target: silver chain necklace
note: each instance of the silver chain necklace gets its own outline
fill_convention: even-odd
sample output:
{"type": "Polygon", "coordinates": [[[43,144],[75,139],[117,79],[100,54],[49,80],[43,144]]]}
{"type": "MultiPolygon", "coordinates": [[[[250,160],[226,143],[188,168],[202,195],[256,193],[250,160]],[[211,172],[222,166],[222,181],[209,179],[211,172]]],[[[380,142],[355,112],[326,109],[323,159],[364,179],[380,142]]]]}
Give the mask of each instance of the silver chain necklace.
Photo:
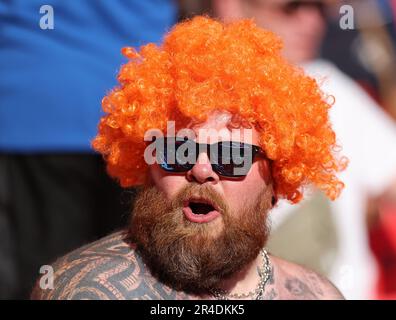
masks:
{"type": "Polygon", "coordinates": [[[262,300],[263,298],[264,290],[270,276],[271,268],[270,262],[267,251],[265,249],[261,249],[261,254],[263,258],[263,267],[259,270],[260,280],[255,290],[253,290],[247,293],[237,294],[239,293],[232,294],[225,290],[220,289],[216,288],[211,290],[211,294],[218,300],[239,299],[247,298],[256,296],[255,297],[256,300],[262,300]]]}

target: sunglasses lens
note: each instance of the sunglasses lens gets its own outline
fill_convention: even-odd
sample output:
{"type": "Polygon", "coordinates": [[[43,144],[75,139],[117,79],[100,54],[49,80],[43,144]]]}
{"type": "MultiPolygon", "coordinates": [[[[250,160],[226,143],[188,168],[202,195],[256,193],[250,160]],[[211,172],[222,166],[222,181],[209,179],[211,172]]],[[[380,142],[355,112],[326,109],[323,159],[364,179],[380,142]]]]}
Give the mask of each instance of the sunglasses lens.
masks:
{"type": "Polygon", "coordinates": [[[182,164],[173,163],[175,164],[170,164],[166,162],[161,162],[163,163],[160,163],[161,168],[169,172],[185,172],[191,169],[192,167],[192,165],[188,164],[182,164]]]}
{"type": "Polygon", "coordinates": [[[234,177],[243,176],[247,175],[250,169],[252,163],[253,155],[253,149],[251,145],[238,142],[223,142],[218,144],[219,146],[218,151],[219,155],[217,159],[219,160],[214,166],[215,170],[220,174],[224,176],[234,177]]]}
{"type": "Polygon", "coordinates": [[[236,164],[230,163],[232,164],[214,164],[212,165],[215,171],[222,176],[233,177],[239,177],[246,176],[250,169],[250,166],[247,166],[243,164],[236,164]]]}
{"type": "Polygon", "coordinates": [[[156,149],[158,154],[157,158],[162,169],[169,172],[184,172],[190,170],[193,166],[193,162],[194,153],[191,152],[193,147],[195,151],[195,143],[190,141],[179,141],[175,139],[166,138],[159,142],[156,149]],[[162,145],[159,144],[162,143],[162,145]]]}

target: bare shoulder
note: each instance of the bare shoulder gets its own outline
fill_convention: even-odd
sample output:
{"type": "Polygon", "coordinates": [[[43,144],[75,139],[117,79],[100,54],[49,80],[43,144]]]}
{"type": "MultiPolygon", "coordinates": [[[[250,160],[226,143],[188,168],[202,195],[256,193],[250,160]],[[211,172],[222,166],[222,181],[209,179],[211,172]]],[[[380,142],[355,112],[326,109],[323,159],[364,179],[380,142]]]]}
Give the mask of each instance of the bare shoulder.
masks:
{"type": "Polygon", "coordinates": [[[66,299],[74,300],[85,299],[104,300],[143,299],[179,299],[181,294],[163,285],[151,276],[138,254],[134,245],[130,243],[126,232],[120,231],[76,250],[57,260],[52,266],[54,270],[53,276],[53,288],[41,289],[39,278],[30,298],[49,300],[66,299]]]}
{"type": "Polygon", "coordinates": [[[274,277],[277,291],[281,299],[298,300],[342,300],[344,298],[340,291],[327,279],[323,276],[300,265],[272,256],[270,257],[274,268],[274,277]]]}

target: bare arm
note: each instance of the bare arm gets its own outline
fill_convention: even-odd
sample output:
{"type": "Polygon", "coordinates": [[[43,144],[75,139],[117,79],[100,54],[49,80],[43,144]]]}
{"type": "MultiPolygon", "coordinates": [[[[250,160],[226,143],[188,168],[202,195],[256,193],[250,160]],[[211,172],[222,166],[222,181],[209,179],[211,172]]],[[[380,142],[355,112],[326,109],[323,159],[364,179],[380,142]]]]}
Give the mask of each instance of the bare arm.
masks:
{"type": "Polygon", "coordinates": [[[312,271],[305,270],[297,277],[290,277],[284,280],[284,285],[290,296],[292,298],[303,300],[340,300],[344,299],[344,298],[340,291],[328,280],[322,276],[312,271]]]}
{"type": "Polygon", "coordinates": [[[187,295],[183,293],[177,292],[160,283],[154,278],[147,273],[146,268],[141,260],[135,253],[128,243],[124,241],[122,233],[116,233],[87,246],[77,250],[58,260],[54,265],[54,289],[41,289],[38,282],[31,295],[32,299],[56,300],[61,299],[75,300],[80,299],[122,300],[127,299],[188,299],[187,295]]]}
{"type": "Polygon", "coordinates": [[[264,298],[270,300],[276,299],[299,300],[340,300],[344,298],[340,291],[327,279],[317,273],[300,266],[275,257],[270,257],[273,264],[271,276],[266,288],[264,298]]]}
{"type": "MultiPolygon", "coordinates": [[[[199,298],[176,291],[161,283],[151,275],[132,245],[125,240],[125,234],[119,232],[77,250],[58,260],[54,265],[54,289],[41,289],[38,282],[31,295],[31,299],[50,300],[75,300],[86,299],[91,300],[160,299],[197,299],[199,298]]],[[[300,266],[295,265],[274,257],[270,257],[273,265],[263,298],[267,300],[280,299],[343,299],[342,294],[325,278],[300,266]]]]}

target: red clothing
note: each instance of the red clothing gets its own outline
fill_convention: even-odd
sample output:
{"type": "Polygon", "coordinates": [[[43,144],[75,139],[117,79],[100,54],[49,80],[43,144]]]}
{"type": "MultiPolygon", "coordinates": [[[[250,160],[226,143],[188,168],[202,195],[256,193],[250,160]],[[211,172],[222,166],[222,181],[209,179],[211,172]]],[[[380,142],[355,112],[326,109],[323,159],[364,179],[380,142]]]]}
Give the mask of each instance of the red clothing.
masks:
{"type": "Polygon", "coordinates": [[[370,245],[377,262],[379,272],[376,290],[376,297],[379,299],[396,299],[396,204],[392,205],[383,205],[380,209],[381,214],[380,217],[380,221],[378,225],[370,230],[369,235],[370,241],[370,245]]]}

